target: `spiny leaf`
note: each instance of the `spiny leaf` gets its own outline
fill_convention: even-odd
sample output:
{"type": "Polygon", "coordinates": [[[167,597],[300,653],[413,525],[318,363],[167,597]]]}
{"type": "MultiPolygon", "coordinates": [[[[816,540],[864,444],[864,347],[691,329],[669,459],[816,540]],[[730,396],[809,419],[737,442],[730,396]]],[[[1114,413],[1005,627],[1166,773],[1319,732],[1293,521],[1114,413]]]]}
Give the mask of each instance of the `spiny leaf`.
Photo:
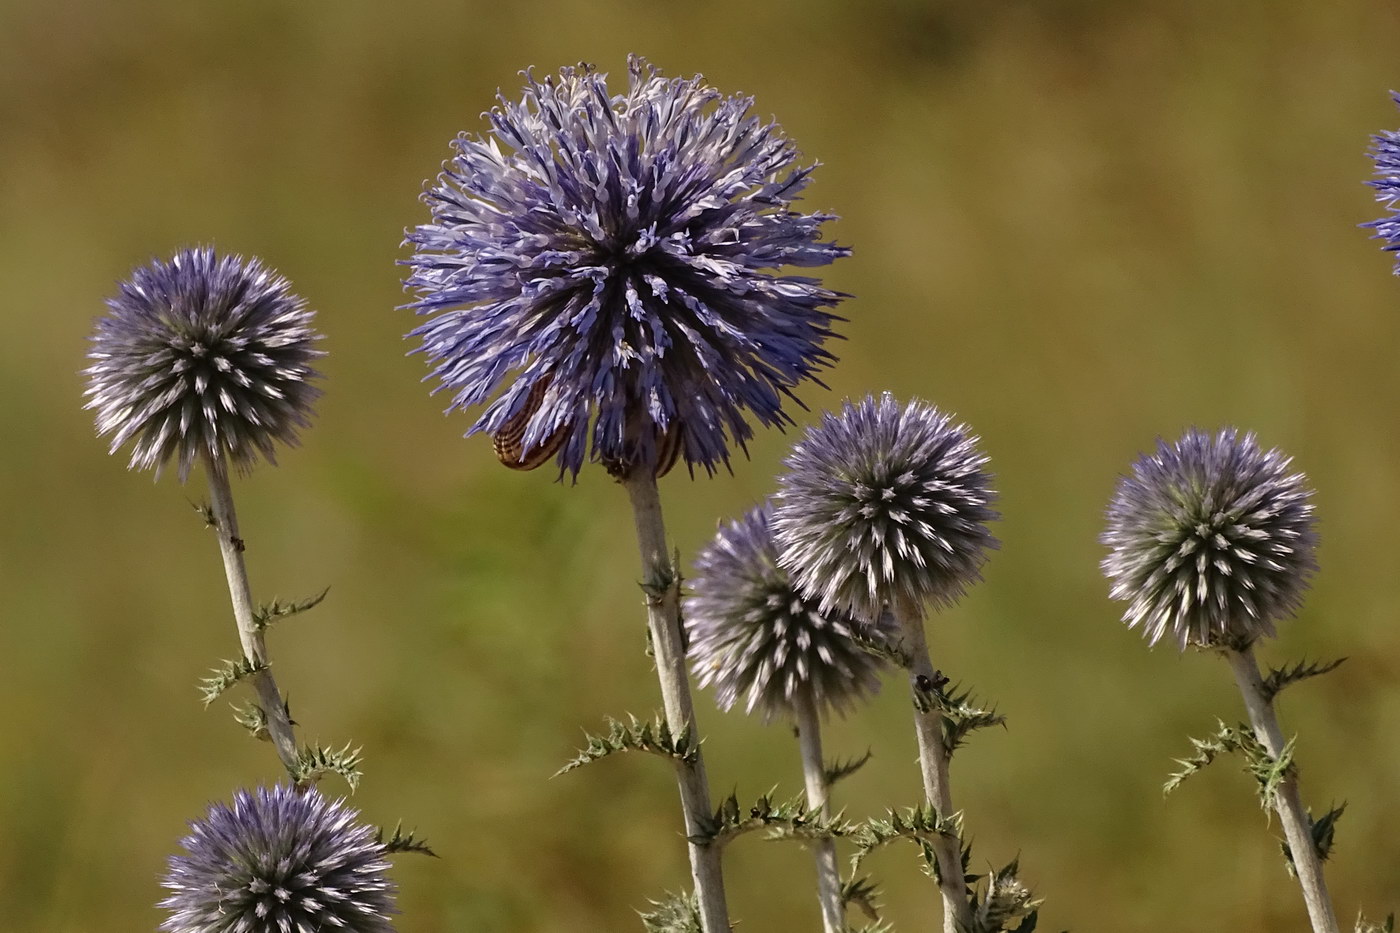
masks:
{"type": "Polygon", "coordinates": [[[839,760],[834,760],[824,768],[824,773],[826,781],[829,787],[852,775],[872,759],[873,751],[868,749],[863,755],[843,761],[839,760]]]}
{"type": "Polygon", "coordinates": [[[325,598],[330,590],[328,586],[317,595],[301,600],[283,603],[275,599],[271,603],[262,605],[255,611],[253,620],[255,628],[262,630],[277,620],[304,612],[320,604],[325,598]]]}
{"type": "Polygon", "coordinates": [[[235,721],[244,727],[254,738],[264,741],[270,740],[267,715],[260,705],[250,702],[242,705],[233,705],[235,721]]]}
{"type": "Polygon", "coordinates": [[[267,665],[244,658],[222,661],[220,667],[212,669],[212,676],[202,679],[199,688],[206,708],[223,693],[238,681],[267,669],[267,665]]]}
{"type": "Polygon", "coordinates": [[[1001,933],[1012,930],[1010,923],[1020,920],[1012,933],[1031,933],[1038,922],[1038,909],[1044,899],[1035,898],[1029,889],[1018,877],[1019,863],[1018,858],[1000,869],[989,872],[985,877],[985,884],[980,884],[971,891],[970,899],[973,915],[972,933],[1001,933]]]}
{"type": "Polygon", "coordinates": [[[932,845],[938,836],[960,838],[962,819],[960,811],[941,821],[930,804],[900,810],[888,809],[885,818],[871,818],[858,827],[852,838],[857,850],[852,858],[852,874],[858,871],[864,859],[873,851],[899,839],[906,839],[920,846],[927,864],[934,864],[932,845]]]}
{"type": "MultiPolygon", "coordinates": [[[[1336,824],[1346,809],[1346,805],[1344,801],[1341,805],[1333,807],[1321,817],[1314,819],[1309,809],[1308,814],[1311,838],[1315,852],[1320,860],[1327,860],[1334,844],[1336,824]]],[[[1280,847],[1284,856],[1290,875],[1296,877],[1296,866],[1293,855],[1286,842],[1281,842],[1280,847]]]]}
{"type": "Polygon", "coordinates": [[[303,748],[294,765],[293,776],[298,785],[310,785],[327,773],[337,774],[345,780],[352,792],[356,790],[363,773],[358,769],[363,760],[360,748],[351,749],[348,742],[341,750],[333,750],[325,747],[309,745],[303,748]]]}
{"type": "Polygon", "coordinates": [[[1359,914],[1354,929],[1354,933],[1394,933],[1395,923],[1395,917],[1393,913],[1388,915],[1385,921],[1378,923],[1366,920],[1364,916],[1359,914]]]}
{"type": "Polygon", "coordinates": [[[767,839],[797,839],[834,838],[851,835],[856,828],[845,822],[839,814],[831,819],[824,819],[817,813],[809,812],[805,799],[800,795],[780,803],[773,802],[770,791],[745,810],[739,803],[736,794],[732,793],[722,801],[709,821],[704,833],[691,838],[690,842],[722,846],[748,832],[767,830],[767,839]]]}
{"type": "Polygon", "coordinates": [[[698,901],[693,893],[676,894],[668,892],[661,901],[648,901],[653,909],[648,912],[638,912],[647,933],[704,933],[699,910],[698,901]]]}
{"type": "Polygon", "coordinates": [[[943,730],[946,752],[950,759],[954,751],[965,743],[969,735],[976,730],[996,726],[1005,726],[1005,716],[997,713],[994,708],[982,708],[975,702],[971,689],[950,688],[935,685],[933,692],[936,707],[943,712],[943,730]]]}
{"type": "Polygon", "coordinates": [[[216,528],[218,523],[211,504],[207,501],[196,502],[192,500],[187,500],[191,506],[201,517],[206,527],[211,528],[216,528]]]}
{"type": "Polygon", "coordinates": [[[608,733],[602,736],[585,733],[586,745],[578,754],[555,773],[555,777],[619,752],[634,751],[647,752],[691,764],[698,758],[698,743],[693,743],[689,726],[677,736],[673,736],[663,714],[657,713],[652,721],[644,722],[629,714],[625,723],[610,717],[606,720],[608,727],[608,733]]]}
{"type": "Polygon", "coordinates": [[[901,642],[884,637],[878,634],[879,629],[874,626],[858,626],[851,629],[848,636],[856,645],[868,653],[900,669],[909,669],[912,664],[912,656],[903,646],[901,642]]]}
{"type": "Polygon", "coordinates": [[[1190,738],[1196,752],[1189,758],[1175,760],[1182,766],[1182,770],[1171,775],[1164,786],[1164,793],[1170,794],[1187,779],[1213,762],[1221,754],[1238,752],[1245,758],[1246,770],[1255,777],[1262,806],[1266,808],[1274,804],[1280,784],[1292,772],[1293,752],[1296,739],[1290,739],[1277,759],[1271,756],[1249,727],[1241,724],[1232,728],[1219,721],[1217,733],[1205,739],[1190,738]]]}
{"type": "Polygon", "coordinates": [[[872,923],[879,922],[879,894],[878,887],[868,876],[853,876],[842,884],[841,893],[841,902],[844,907],[856,906],[872,923]]]}
{"type": "Polygon", "coordinates": [[[391,837],[386,842],[382,827],[377,830],[375,840],[384,846],[386,853],[391,854],[402,852],[409,852],[427,855],[434,858],[438,857],[427,843],[416,838],[414,829],[406,833],[402,832],[402,821],[397,821],[391,837]]]}
{"type": "Polygon", "coordinates": [[[1266,703],[1271,701],[1284,689],[1303,680],[1322,675],[1334,670],[1348,659],[1343,657],[1330,661],[1309,663],[1304,660],[1291,667],[1272,669],[1262,683],[1262,691],[1266,703]]]}

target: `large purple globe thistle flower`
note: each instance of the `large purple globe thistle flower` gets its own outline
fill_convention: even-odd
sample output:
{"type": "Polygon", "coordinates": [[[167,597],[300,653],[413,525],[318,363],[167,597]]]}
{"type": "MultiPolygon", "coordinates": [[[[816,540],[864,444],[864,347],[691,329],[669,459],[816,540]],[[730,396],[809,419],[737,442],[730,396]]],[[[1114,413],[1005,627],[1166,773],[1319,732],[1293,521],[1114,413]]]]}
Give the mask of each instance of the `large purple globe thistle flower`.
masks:
{"type": "Polygon", "coordinates": [[[216,255],[212,248],[182,249],[168,262],[157,260],[134,271],[107,303],[109,311],[98,322],[89,354],[87,407],[96,409],[98,435],[112,434],[111,452],[134,439],[130,467],[159,471],[171,458],[177,459],[182,483],[201,450],[218,457],[227,454],[240,469],[250,469],[259,454],[274,463],[274,443],[297,443],[297,430],[310,425],[310,404],[320,393],[309,381],[319,375],[310,364],[323,353],[314,347],[319,337],[312,329],[313,312],[291,290],[287,280],[254,259],[216,255]]]}
{"type": "Polygon", "coordinates": [[[793,575],[800,591],[817,600],[824,612],[845,611],[863,620],[876,620],[888,605],[952,604],[979,575],[989,550],[998,546],[987,525],[999,515],[990,507],[996,496],[975,436],[940,410],[917,399],[903,407],[887,392],[877,400],[869,396],[856,405],[847,400],[840,415],[824,414],[820,424],[810,429],[785,461],[789,471],[781,477],[775,523],[781,565],[793,575]]]}
{"type": "Polygon", "coordinates": [[[1288,471],[1292,460],[1276,449],[1261,451],[1254,435],[1227,428],[1213,436],[1193,428],[1174,444],[1159,440],[1155,454],[1142,455],[1133,465],[1131,475],[1122,477],[1107,511],[1107,529],[1100,540],[1111,549],[1101,566],[1112,583],[1111,597],[1129,602],[1122,619],[1131,627],[1139,627],[1152,645],[1169,632],[1179,645],[1240,647],[1274,633],[1273,621],[1296,612],[1315,567],[1314,507],[1303,474],[1288,471]]]}
{"type": "Polygon", "coordinates": [[[755,507],[743,519],[725,524],[696,560],[696,574],[684,607],[691,662],[701,686],[714,686],[718,705],[727,711],[743,698],[745,712],[760,711],[765,721],[793,715],[804,698],[810,699],[815,710],[849,711],[860,698],[877,690],[881,661],[852,638],[858,627],[862,638],[879,644],[893,642],[893,625],[887,620],[870,627],[854,621],[847,615],[822,612],[814,601],[801,596],[779,563],[771,528],[772,506],[755,507]]]}
{"type": "Polygon", "coordinates": [[[712,472],[753,435],[744,413],[765,425],[789,424],[782,397],[834,359],[823,347],[836,317],[825,310],[843,297],[812,278],[778,273],[785,266],[823,266],[850,251],[820,239],[820,227],[832,216],[791,210],[812,169],[794,166],[798,152],[776,124],[749,115],[749,98],[725,97],[696,78],[666,79],[639,57],[631,57],[626,91],[610,93],[604,75],[584,65],[538,81],[529,72],[520,104],[499,95],[488,138],[461,135],[438,183],[424,194],[433,221],[406,234],[416,249],[406,283],[420,294],[412,307],[431,318],[415,330],[442,386],[453,392],[452,410],[491,402],[468,432],[492,433],[500,459],[510,467],[533,468],[556,454],[561,472],[578,473],[587,455],[622,473],[641,463],[663,472],[679,457],[712,472]]]}
{"type": "MultiPolygon", "coordinates": [[[[1400,250],[1400,199],[1400,130],[1382,132],[1372,137],[1372,145],[1368,152],[1374,163],[1375,179],[1366,183],[1375,190],[1375,199],[1383,204],[1388,213],[1386,217],[1361,225],[1375,230],[1374,238],[1386,241],[1383,250],[1395,252],[1400,250]]],[[[1395,273],[1400,275],[1400,254],[1396,256],[1395,273]]],[[[1400,94],[1392,92],[1393,99],[1400,106],[1400,94]]]]}
{"type": "Polygon", "coordinates": [[[395,887],[387,876],[386,850],[373,828],[357,823],[358,813],[340,801],[329,802],[314,790],[299,792],[283,784],[272,788],[236,792],[232,807],[217,802],[181,844],[189,854],[173,857],[162,886],[174,892],[159,905],[171,912],[160,928],[171,933],[297,933],[339,929],[348,933],[392,933],[395,887]]]}

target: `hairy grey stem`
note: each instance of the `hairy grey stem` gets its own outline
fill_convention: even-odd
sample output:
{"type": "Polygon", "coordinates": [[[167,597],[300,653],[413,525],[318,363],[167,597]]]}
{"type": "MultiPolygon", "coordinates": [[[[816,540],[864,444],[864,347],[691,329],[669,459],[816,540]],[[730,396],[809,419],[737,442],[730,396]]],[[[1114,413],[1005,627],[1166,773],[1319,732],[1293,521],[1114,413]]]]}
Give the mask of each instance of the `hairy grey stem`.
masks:
{"type": "MultiPolygon", "coordinates": [[[[685,650],[679,610],[679,581],[668,551],[659,493],[654,475],[647,469],[636,469],[622,481],[630,499],[641,558],[650,635],[667,724],[674,736],[688,729],[694,742],[699,742],[685,663],[685,650]]],[[[697,744],[693,762],[677,761],[677,776],[689,849],[692,878],[705,933],[730,933],[719,846],[703,841],[713,814],[703,759],[697,744]]]]}
{"type": "MultiPolygon", "coordinates": [[[[932,706],[923,711],[927,692],[919,689],[919,678],[926,678],[926,684],[933,685],[937,675],[931,663],[924,631],[923,612],[917,605],[903,603],[893,607],[901,632],[903,645],[910,662],[911,687],[915,700],[915,721],[923,783],[927,801],[933,807],[939,822],[951,819],[954,815],[948,771],[950,758],[943,739],[943,712],[932,706]]],[[[960,839],[955,835],[939,834],[932,843],[938,869],[940,892],[943,900],[945,933],[957,933],[972,929],[973,917],[963,870],[960,839]]]]}
{"type": "MultiPolygon", "coordinates": [[[[794,704],[807,798],[808,808],[824,821],[830,819],[829,789],[822,749],[819,718],[814,701],[809,694],[799,691],[794,704]]],[[[845,914],[841,894],[841,882],[834,842],[830,837],[815,840],[814,856],[817,868],[818,894],[822,912],[824,933],[846,933],[845,914]]]]}
{"type": "Polygon", "coordinates": [[[251,677],[259,704],[265,713],[269,735],[283,764],[295,781],[298,754],[292,725],[288,717],[284,701],[271,672],[265,666],[268,662],[264,638],[254,621],[254,611],[243,554],[244,545],[240,536],[225,457],[222,453],[214,457],[206,448],[202,454],[208,479],[212,510],[239,637],[245,658],[264,668],[251,677]]]}
{"type": "MultiPolygon", "coordinates": [[[[1274,805],[1282,825],[1314,933],[1339,933],[1338,921],[1327,890],[1320,860],[1313,842],[1309,819],[1302,805],[1296,769],[1291,766],[1278,787],[1274,805]]],[[[1278,760],[1286,745],[1271,699],[1266,696],[1258,667],[1251,646],[1241,650],[1224,649],[1244,700],[1255,736],[1271,756],[1278,760]]]]}

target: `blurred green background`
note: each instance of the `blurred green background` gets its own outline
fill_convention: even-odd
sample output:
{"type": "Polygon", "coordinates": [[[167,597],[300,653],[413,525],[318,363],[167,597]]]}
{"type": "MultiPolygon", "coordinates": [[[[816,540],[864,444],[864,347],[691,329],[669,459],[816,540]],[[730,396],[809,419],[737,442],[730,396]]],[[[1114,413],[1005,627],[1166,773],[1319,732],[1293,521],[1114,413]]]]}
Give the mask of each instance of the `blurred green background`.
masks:
{"type": "MultiPolygon", "coordinates": [[[[478,131],[498,86],[515,95],[519,69],[589,61],[620,75],[627,51],[756,99],[822,167],[804,205],[840,213],[835,235],[856,250],[826,280],[852,295],[829,391],[804,392],[814,411],[873,389],[921,396],[956,411],[982,434],[1002,490],[1001,549],[980,588],[929,625],[936,663],[998,701],[1010,729],[979,735],[955,762],[954,787],[983,861],[1021,855],[1026,877],[1047,899],[1044,930],[1302,930],[1304,917],[1248,778],[1225,761],[1164,802],[1159,787],[1191,735],[1243,714],[1225,665],[1208,656],[1147,649],[1107,600],[1096,539],[1116,475],[1159,434],[1238,423],[1292,453],[1318,489],[1322,569],[1306,607],[1262,660],[1350,655],[1342,671],[1287,694],[1284,729],[1298,732],[1304,794],[1316,809],[1347,799],[1329,878],[1342,918],[1400,908],[1400,435],[1400,284],[1359,223],[1379,214],[1365,188],[1367,134],[1400,123],[1386,91],[1400,84],[1400,10],[1380,2],[1016,2],[536,3],[7,0],[0,4],[0,276],[9,297],[0,358],[0,595],[0,840],[0,901],[7,930],[64,932],[153,929],[163,861],[205,802],[278,775],[272,751],[246,739],[221,704],[202,711],[194,682],[237,648],[215,545],[186,502],[203,488],[131,473],[96,440],[80,398],[86,338],[114,283],[136,264],[197,242],[263,256],[313,302],[329,353],[318,425],[282,463],[236,485],[255,591],[263,600],[332,589],[320,610],[275,632],[272,653],[307,738],[364,744],[367,775],[354,801],[372,821],[417,825],[443,859],[398,858],[403,932],[640,929],[633,910],[687,880],[673,782],[659,761],[624,757],[551,781],[549,775],[605,716],[655,707],[624,495],[595,468],[572,487],[501,469],[461,414],[444,418],[403,338],[400,235],[427,214],[416,198],[460,129],[478,131]]],[[[904,689],[894,682],[869,709],[827,731],[830,755],[876,751],[873,763],[837,791],[853,816],[917,801],[919,787],[904,689]]],[[[727,857],[732,913],[751,931],[816,929],[810,860],[800,848],[744,839],[727,857]]],[[[697,698],[715,790],[799,789],[796,744],[786,729],[716,712],[708,695],[697,698]]],[[[791,436],[765,433],[731,477],[663,482],[671,535],[688,556],[728,517],[768,493],[791,436]]],[[[930,929],[937,896],[908,849],[873,859],[899,929],[930,929]]]]}

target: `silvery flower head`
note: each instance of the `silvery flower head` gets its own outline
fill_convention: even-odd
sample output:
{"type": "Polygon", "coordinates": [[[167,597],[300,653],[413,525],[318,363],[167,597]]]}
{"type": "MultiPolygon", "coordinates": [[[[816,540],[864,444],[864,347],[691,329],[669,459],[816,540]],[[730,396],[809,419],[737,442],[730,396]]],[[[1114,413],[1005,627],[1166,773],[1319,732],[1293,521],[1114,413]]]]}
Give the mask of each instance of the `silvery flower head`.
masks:
{"type": "Polygon", "coordinates": [[[296,444],[298,430],[309,425],[312,401],[320,394],[310,381],[319,376],[311,362],[323,353],[314,347],[319,337],[312,329],[313,312],[291,291],[288,281],[255,259],[216,255],[212,248],[183,249],[167,262],[157,260],[134,271],[107,303],[109,311],[99,320],[89,353],[87,408],[96,409],[98,435],[112,434],[111,452],[134,440],[130,467],[158,471],[174,457],[183,483],[201,450],[218,457],[227,454],[240,469],[250,469],[259,454],[273,463],[275,442],[296,444]]]}
{"type": "Polygon", "coordinates": [[[799,213],[790,206],[808,182],[811,167],[796,167],[797,151],[777,124],[749,115],[750,99],[724,96],[697,78],[668,80],[640,58],[631,57],[626,89],[611,92],[605,75],[584,64],[538,81],[530,72],[519,104],[499,96],[487,138],[460,135],[443,173],[424,197],[433,219],[406,234],[416,250],[406,282],[420,297],[411,307],[430,318],[414,330],[455,410],[490,403],[468,431],[492,434],[498,456],[509,466],[528,470],[555,456],[560,470],[576,475],[587,457],[620,473],[644,463],[663,473],[679,456],[712,472],[753,435],[745,415],[767,426],[791,423],[781,404],[796,386],[834,359],[823,347],[837,318],[826,310],[843,297],[814,278],[777,272],[784,267],[821,267],[850,252],[820,238],[827,215],[799,213]]]}
{"type": "Polygon", "coordinates": [[[303,933],[334,929],[350,933],[392,933],[395,887],[387,876],[386,852],[374,829],[357,822],[358,813],[340,801],[328,801],[314,790],[300,792],[286,785],[235,794],[232,806],[213,804],[204,820],[191,824],[191,834],[180,843],[188,854],[172,857],[162,886],[174,892],[160,904],[171,913],[160,928],[171,933],[303,933]]]}
{"type": "Polygon", "coordinates": [[[1242,646],[1274,633],[1273,622],[1296,611],[1315,567],[1314,507],[1303,474],[1290,471],[1291,459],[1275,449],[1261,450],[1254,435],[1227,428],[1213,436],[1193,428],[1174,444],[1159,440],[1156,453],[1141,456],[1120,482],[1107,511],[1107,529],[1100,540],[1111,549],[1101,565],[1112,584],[1111,597],[1129,603],[1122,619],[1154,644],[1168,633],[1181,646],[1242,646]]]}
{"type": "Polygon", "coordinates": [[[852,637],[858,632],[862,640],[881,644],[893,641],[893,627],[885,620],[873,626],[855,622],[848,615],[822,612],[814,601],[798,594],[787,572],[779,566],[777,548],[772,536],[772,506],[755,507],[743,519],[725,524],[696,560],[696,577],[690,582],[692,595],[684,603],[691,664],[701,685],[715,687],[718,705],[727,710],[742,700],[746,712],[760,711],[765,721],[794,715],[797,703],[809,698],[817,710],[847,712],[862,697],[877,690],[881,661],[852,637]]]}
{"type": "Polygon", "coordinates": [[[789,471],[781,477],[775,524],[781,565],[792,574],[800,590],[818,601],[823,611],[844,611],[866,620],[877,619],[887,605],[951,604],[978,578],[989,550],[998,546],[987,525],[999,515],[990,507],[996,496],[977,437],[937,408],[916,399],[903,407],[887,393],[855,403],[846,402],[840,415],[825,413],[820,424],[811,428],[785,461],[789,471]]]}
{"type": "MultiPolygon", "coordinates": [[[[1369,153],[1374,163],[1374,179],[1367,184],[1375,189],[1375,199],[1384,205],[1388,216],[1362,225],[1375,230],[1374,238],[1386,241],[1383,249],[1391,252],[1400,251],[1400,198],[1400,130],[1394,131],[1384,131],[1372,137],[1372,144],[1369,153]]],[[[1400,255],[1396,256],[1395,274],[1400,274],[1400,255]]],[[[1400,94],[1392,93],[1393,100],[1400,106],[1400,94]]]]}

